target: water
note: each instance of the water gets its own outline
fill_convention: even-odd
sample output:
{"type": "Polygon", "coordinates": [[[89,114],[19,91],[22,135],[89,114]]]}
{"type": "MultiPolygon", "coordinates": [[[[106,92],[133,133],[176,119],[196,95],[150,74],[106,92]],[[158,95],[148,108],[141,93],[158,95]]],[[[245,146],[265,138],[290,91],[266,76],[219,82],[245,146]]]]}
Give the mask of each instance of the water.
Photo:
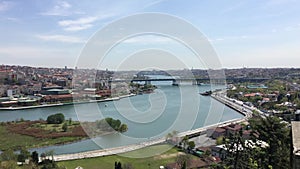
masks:
{"type": "Polygon", "coordinates": [[[122,134],[113,134],[69,144],[58,146],[52,146],[44,148],[33,149],[41,153],[50,150],[54,150],[55,154],[73,153],[132,144],[137,143],[155,138],[160,138],[164,136],[168,133],[174,130],[181,131],[185,131],[224,121],[243,117],[242,115],[207,96],[202,96],[198,93],[211,90],[211,86],[193,86],[189,85],[183,86],[172,86],[168,83],[164,82],[165,86],[160,84],[154,93],[139,95],[115,101],[94,103],[73,105],[23,110],[9,111],[0,111],[0,121],[11,121],[22,118],[28,120],[36,120],[41,118],[45,119],[50,115],[56,113],[63,113],[67,119],[72,118],[73,120],[88,121],[92,121],[106,117],[110,117],[119,119],[128,125],[128,131],[122,134]]]}

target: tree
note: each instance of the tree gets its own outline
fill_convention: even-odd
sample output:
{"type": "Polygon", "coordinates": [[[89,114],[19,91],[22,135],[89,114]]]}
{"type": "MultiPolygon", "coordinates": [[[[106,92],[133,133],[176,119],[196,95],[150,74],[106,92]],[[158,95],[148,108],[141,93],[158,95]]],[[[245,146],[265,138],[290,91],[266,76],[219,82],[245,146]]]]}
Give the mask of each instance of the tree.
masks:
{"type": "Polygon", "coordinates": [[[175,130],[171,131],[173,132],[167,134],[166,137],[166,141],[172,141],[172,144],[176,144],[177,146],[178,142],[177,136],[179,132],[175,130]],[[175,137],[175,141],[174,139],[175,137]]]}
{"type": "Polygon", "coordinates": [[[178,155],[176,159],[176,162],[181,169],[184,165],[187,166],[187,163],[188,165],[191,159],[191,156],[189,155],[178,155]]]}
{"type": "Polygon", "coordinates": [[[69,125],[72,125],[72,118],[69,118],[69,125]]]}
{"type": "Polygon", "coordinates": [[[51,115],[47,117],[47,123],[50,124],[60,124],[64,122],[65,120],[65,116],[61,113],[56,113],[58,114],[51,115]]]}
{"type": "Polygon", "coordinates": [[[120,127],[121,123],[122,122],[118,119],[116,120],[112,119],[111,121],[112,122],[108,124],[115,130],[118,131],[120,127]]]}
{"type": "Polygon", "coordinates": [[[184,137],[181,142],[182,142],[183,146],[183,149],[186,149],[186,147],[188,144],[188,140],[189,140],[188,136],[184,136],[184,137]]]}
{"type": "Polygon", "coordinates": [[[277,117],[273,116],[269,116],[264,118],[260,117],[250,120],[250,124],[253,130],[253,135],[257,136],[258,137],[253,139],[261,140],[267,143],[269,146],[262,148],[263,153],[264,151],[264,156],[266,160],[265,164],[269,165],[265,167],[266,168],[270,167],[268,166],[270,165],[274,168],[289,168],[290,166],[290,150],[291,144],[290,130],[286,123],[282,123],[282,121],[277,117]]]}
{"type": "Polygon", "coordinates": [[[101,120],[97,120],[96,122],[96,126],[98,130],[99,129],[103,131],[111,131],[126,132],[128,130],[128,126],[126,124],[122,124],[120,120],[118,119],[114,119],[109,117],[101,120]]]}
{"type": "Polygon", "coordinates": [[[255,117],[249,120],[251,130],[252,130],[249,141],[244,139],[242,130],[233,135],[231,135],[225,139],[226,154],[226,158],[223,162],[223,167],[226,167],[236,169],[241,169],[245,168],[254,169],[289,168],[290,168],[290,130],[286,124],[281,122],[279,118],[270,116],[266,117],[255,116],[255,117]]]}
{"type": "Polygon", "coordinates": [[[68,129],[68,127],[67,123],[64,123],[62,127],[62,129],[65,133],[68,129]]]}
{"type": "Polygon", "coordinates": [[[225,157],[224,162],[225,166],[226,166],[233,169],[244,169],[249,168],[249,161],[251,157],[251,151],[250,153],[251,148],[250,147],[252,146],[247,145],[245,139],[242,137],[243,133],[241,129],[240,131],[234,134],[235,135],[230,135],[228,139],[225,142],[225,146],[226,148],[224,153],[226,154],[226,159],[225,157]]]}
{"type": "Polygon", "coordinates": [[[33,151],[31,155],[32,161],[36,164],[38,164],[39,160],[39,156],[37,152],[35,151],[34,152],[33,151]]]}
{"type": "Polygon", "coordinates": [[[18,162],[26,162],[24,161],[30,157],[30,153],[27,149],[23,148],[21,148],[20,153],[17,157],[18,162]]]}
{"type": "Polygon", "coordinates": [[[189,141],[188,144],[188,149],[194,149],[195,147],[195,142],[193,141],[189,141]]]}
{"type": "Polygon", "coordinates": [[[120,131],[118,132],[126,132],[128,130],[128,126],[125,124],[121,124],[121,125],[118,130],[120,131]]]}
{"type": "Polygon", "coordinates": [[[173,138],[173,137],[172,133],[168,133],[166,136],[166,141],[168,141],[173,138]]]}
{"type": "Polygon", "coordinates": [[[185,160],[181,168],[182,169],[186,169],[187,167],[187,162],[185,160]]]}
{"type": "Polygon", "coordinates": [[[122,165],[121,162],[116,162],[115,160],[115,169],[122,169],[122,165]]]}
{"type": "Polygon", "coordinates": [[[223,144],[223,142],[224,136],[221,136],[216,139],[216,144],[219,145],[223,144]]]}
{"type": "Polygon", "coordinates": [[[43,160],[40,165],[42,166],[41,169],[60,169],[65,167],[59,167],[54,161],[47,159],[45,160],[43,160]]]}

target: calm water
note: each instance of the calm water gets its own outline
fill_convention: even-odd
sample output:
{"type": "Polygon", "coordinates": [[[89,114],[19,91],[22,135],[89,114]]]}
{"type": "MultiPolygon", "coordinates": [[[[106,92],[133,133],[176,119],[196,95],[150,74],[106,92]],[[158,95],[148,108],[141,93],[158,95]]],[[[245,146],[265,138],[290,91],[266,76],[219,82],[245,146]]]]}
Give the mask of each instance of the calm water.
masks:
{"type": "Polygon", "coordinates": [[[128,125],[128,131],[122,134],[113,134],[86,140],[75,143],[59,146],[53,146],[44,148],[34,149],[40,152],[50,150],[54,150],[56,154],[71,153],[113,147],[146,141],[150,139],[163,137],[168,133],[174,130],[181,131],[185,131],[224,121],[242,117],[242,115],[207,96],[201,96],[199,92],[211,90],[211,86],[193,86],[189,85],[183,86],[172,86],[167,83],[160,83],[157,90],[151,94],[145,94],[123,99],[116,101],[82,104],[65,106],[44,108],[10,111],[0,111],[0,121],[11,121],[22,118],[29,120],[36,120],[41,118],[46,119],[50,114],[59,113],[63,113],[66,117],[66,119],[71,118],[74,120],[87,121],[92,121],[106,117],[111,117],[119,119],[128,125]]]}

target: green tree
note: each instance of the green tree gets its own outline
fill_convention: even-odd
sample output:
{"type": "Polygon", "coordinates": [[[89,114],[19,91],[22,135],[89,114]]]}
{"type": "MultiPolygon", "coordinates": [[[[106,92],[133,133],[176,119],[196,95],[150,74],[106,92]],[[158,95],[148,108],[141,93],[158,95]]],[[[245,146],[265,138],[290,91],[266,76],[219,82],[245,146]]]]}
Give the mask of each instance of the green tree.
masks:
{"type": "Polygon", "coordinates": [[[24,161],[30,157],[30,153],[27,149],[23,148],[21,148],[20,153],[17,157],[18,162],[26,162],[24,161]]]}
{"type": "Polygon", "coordinates": [[[216,140],[216,144],[219,145],[223,144],[224,137],[222,136],[218,137],[216,140]]]}
{"type": "Polygon", "coordinates": [[[35,151],[33,151],[31,155],[32,161],[36,164],[38,164],[39,160],[39,156],[37,152],[35,151]]]}
{"type": "Polygon", "coordinates": [[[195,142],[193,141],[189,141],[188,144],[188,149],[192,149],[195,148],[195,142]]]}
{"type": "Polygon", "coordinates": [[[72,118],[69,118],[69,122],[68,120],[70,126],[71,124],[72,126],[72,118]]]}
{"type": "Polygon", "coordinates": [[[191,155],[187,154],[189,155],[178,155],[176,159],[176,162],[180,168],[181,168],[188,165],[189,164],[191,159],[191,155]]]}
{"type": "Polygon", "coordinates": [[[264,151],[264,156],[266,160],[267,160],[265,164],[269,165],[264,167],[267,168],[271,166],[274,168],[289,168],[290,166],[290,151],[291,143],[290,145],[291,139],[290,134],[290,130],[286,123],[282,123],[282,121],[277,117],[273,116],[269,116],[264,118],[260,117],[250,120],[250,126],[252,127],[253,131],[253,135],[257,136],[258,137],[253,139],[256,139],[261,140],[267,143],[269,146],[262,148],[263,153],[264,151]]]}
{"type": "Polygon", "coordinates": [[[58,166],[54,161],[47,159],[45,160],[43,160],[40,165],[41,165],[41,169],[58,169],[62,168],[58,166]]]}
{"type": "Polygon", "coordinates": [[[119,128],[119,132],[126,132],[128,130],[128,126],[125,124],[121,124],[121,126],[119,128]]]}
{"type": "Polygon", "coordinates": [[[226,159],[225,157],[224,162],[225,166],[226,166],[233,169],[245,169],[249,168],[249,166],[248,161],[249,161],[251,157],[251,153],[249,152],[250,148],[247,146],[246,145],[245,139],[242,136],[242,130],[233,135],[230,135],[228,139],[224,139],[226,143],[225,144],[225,148],[226,148],[224,153],[226,154],[226,159]]]}
{"type": "Polygon", "coordinates": [[[62,129],[65,133],[68,129],[68,124],[66,123],[64,123],[62,127],[62,129]]]}
{"type": "Polygon", "coordinates": [[[122,169],[122,165],[121,162],[115,162],[115,169],[122,169]]]}
{"type": "Polygon", "coordinates": [[[60,124],[64,122],[65,120],[65,116],[61,113],[56,113],[58,114],[51,115],[47,117],[47,123],[50,124],[60,124]]]}
{"type": "Polygon", "coordinates": [[[229,137],[225,139],[226,154],[226,158],[223,163],[223,167],[226,167],[236,169],[241,169],[245,168],[254,169],[260,169],[283,168],[290,168],[290,130],[286,124],[282,122],[279,118],[270,116],[266,117],[262,117],[255,115],[249,122],[252,130],[251,135],[249,140],[244,140],[242,130],[234,135],[230,135],[229,137]]]}
{"type": "Polygon", "coordinates": [[[188,162],[184,161],[182,166],[181,169],[186,169],[187,167],[187,163],[188,162]]]}
{"type": "Polygon", "coordinates": [[[121,121],[119,119],[115,120],[113,119],[111,122],[110,126],[115,130],[118,131],[120,127],[121,123],[121,121]]]}
{"type": "Polygon", "coordinates": [[[183,145],[183,149],[187,149],[186,148],[188,144],[189,139],[188,136],[184,136],[181,142],[183,145]]]}

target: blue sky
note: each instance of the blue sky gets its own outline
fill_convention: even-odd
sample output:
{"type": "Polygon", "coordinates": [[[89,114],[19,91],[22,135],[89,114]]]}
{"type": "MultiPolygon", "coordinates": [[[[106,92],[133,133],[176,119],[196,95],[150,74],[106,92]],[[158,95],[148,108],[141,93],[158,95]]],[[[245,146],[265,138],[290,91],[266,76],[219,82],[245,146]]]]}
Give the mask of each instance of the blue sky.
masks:
{"type": "MultiPolygon", "coordinates": [[[[102,0],[98,1],[90,0],[81,1],[77,0],[68,1],[54,0],[28,0],[24,1],[18,0],[0,0],[0,64],[14,64],[36,66],[59,67],[74,67],[78,57],[86,42],[99,30],[109,23],[126,16],[146,12],[156,12],[174,15],[187,21],[200,30],[209,40],[217,52],[222,65],[226,68],[247,67],[300,67],[300,18],[300,1],[294,0],[243,0],[216,1],[206,0],[191,0],[187,1],[175,0],[136,0],[118,1],[102,0]]],[[[181,59],[186,60],[188,67],[200,68],[204,65],[196,63],[181,53],[181,59]]],[[[149,41],[148,46],[153,48],[153,44],[158,45],[156,36],[153,41],[148,36],[144,38],[149,41]]],[[[141,44],[130,43],[133,48],[141,44]]],[[[123,50],[130,48],[124,44],[123,50]]],[[[168,68],[177,68],[177,64],[168,68]]],[[[168,46],[164,42],[161,47],[168,46]]],[[[121,52],[115,52],[114,57],[121,52]]],[[[113,68],[106,64],[104,67],[113,68]]],[[[115,62],[112,59],[109,63],[115,62]]]]}

